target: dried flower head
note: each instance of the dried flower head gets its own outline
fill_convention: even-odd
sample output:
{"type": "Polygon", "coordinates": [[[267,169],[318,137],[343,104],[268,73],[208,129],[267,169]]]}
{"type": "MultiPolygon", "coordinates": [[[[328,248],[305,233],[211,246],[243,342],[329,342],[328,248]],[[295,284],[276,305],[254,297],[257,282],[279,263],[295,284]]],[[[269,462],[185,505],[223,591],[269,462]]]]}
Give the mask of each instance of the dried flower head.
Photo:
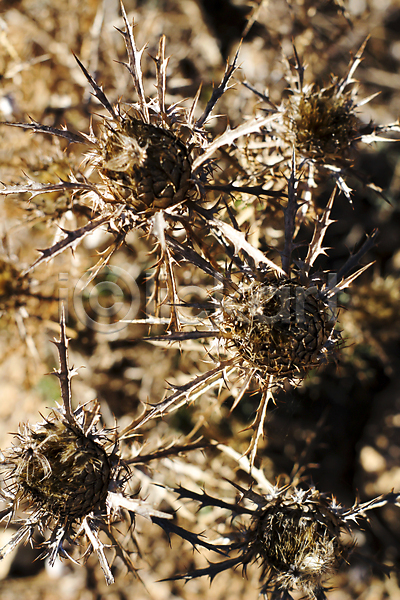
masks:
{"type": "Polygon", "coordinates": [[[223,298],[219,309],[213,319],[227,345],[236,351],[248,365],[262,371],[265,380],[269,374],[277,378],[288,377],[297,378],[302,377],[311,369],[316,367],[323,361],[328,350],[339,339],[339,334],[335,332],[336,312],[329,306],[329,302],[317,285],[303,286],[299,280],[272,277],[263,282],[253,280],[249,283],[241,282],[236,292],[223,298]]]}
{"type": "Polygon", "coordinates": [[[128,114],[121,117],[116,125],[104,122],[104,136],[94,154],[91,162],[95,163],[104,182],[108,186],[116,201],[131,206],[139,213],[153,213],[157,210],[174,206],[188,199],[188,191],[194,187],[191,178],[191,160],[188,148],[173,132],[163,127],[144,122],[128,114]]]}
{"type": "MultiPolygon", "coordinates": [[[[5,455],[5,462],[11,469],[7,487],[8,492],[12,491],[18,503],[26,501],[31,504],[37,504],[42,510],[57,519],[68,519],[71,523],[93,511],[97,511],[104,503],[112,477],[112,468],[113,456],[108,456],[101,443],[101,437],[92,431],[83,432],[82,426],[78,428],[63,419],[59,412],[53,411],[45,421],[36,425],[33,429],[26,425],[17,434],[18,445],[14,445],[5,455]]],[[[85,417],[94,417],[95,414],[86,409],[85,417]]]]}
{"type": "Polygon", "coordinates": [[[300,590],[312,597],[316,590],[321,589],[323,582],[327,576],[335,572],[348,553],[349,547],[341,541],[341,530],[344,526],[333,509],[332,499],[325,496],[313,488],[303,490],[297,488],[277,490],[277,496],[263,507],[262,512],[255,519],[253,525],[254,551],[262,561],[264,588],[272,587],[284,590],[300,590]]]}
{"type": "Polygon", "coordinates": [[[343,166],[346,159],[351,158],[350,151],[354,144],[362,138],[363,125],[357,114],[357,108],[369,100],[360,100],[358,86],[352,77],[360,62],[366,44],[365,40],[354,59],[350,63],[348,71],[342,79],[336,78],[328,87],[321,87],[315,84],[308,85],[304,83],[303,76],[305,70],[295,50],[296,70],[298,77],[291,81],[290,93],[285,110],[285,118],[289,135],[300,156],[315,160],[317,163],[328,164],[332,161],[343,166]]]}
{"type": "MultiPolygon", "coordinates": [[[[369,144],[379,141],[398,141],[393,137],[383,137],[388,132],[399,132],[399,122],[382,125],[363,122],[359,109],[373,99],[377,94],[363,98],[360,91],[360,85],[354,78],[354,73],[360,64],[368,40],[365,41],[349,62],[347,70],[343,77],[333,76],[327,86],[316,82],[306,83],[304,76],[306,68],[294,47],[294,64],[288,64],[286,79],[288,83],[287,97],[283,99],[278,108],[272,104],[269,98],[255,89],[246,82],[245,85],[254,92],[272,108],[279,110],[282,117],[271,122],[269,136],[265,136],[264,149],[258,154],[256,164],[267,166],[271,164],[271,155],[275,157],[274,161],[282,172],[284,164],[288,166],[294,148],[298,159],[305,170],[306,176],[302,183],[305,206],[303,212],[312,207],[311,200],[321,180],[333,177],[344,195],[351,201],[351,190],[347,181],[349,174],[363,180],[361,182],[382,195],[384,191],[352,169],[353,163],[359,143],[369,144]]],[[[309,217],[313,216],[312,209],[309,217]]]]}
{"type": "Polygon", "coordinates": [[[290,122],[289,126],[294,135],[295,145],[301,155],[315,158],[341,154],[341,158],[347,155],[353,141],[359,134],[359,123],[355,111],[355,103],[351,97],[337,96],[337,86],[332,86],[328,88],[318,89],[314,88],[307,92],[303,90],[297,102],[292,101],[286,115],[290,122]]]}
{"type": "MultiPolygon", "coordinates": [[[[261,488],[262,493],[233,484],[240,493],[240,499],[233,505],[204,493],[198,494],[181,487],[177,490],[181,497],[196,501],[203,507],[218,506],[241,518],[241,523],[234,532],[224,534],[225,544],[227,538],[232,540],[224,547],[227,553],[237,555],[218,563],[210,563],[209,567],[192,572],[182,577],[186,579],[207,575],[212,579],[220,572],[239,565],[245,570],[248,565],[255,561],[261,565],[261,592],[273,600],[292,600],[291,591],[303,592],[310,600],[326,598],[324,585],[327,579],[337,571],[342,563],[347,560],[355,544],[351,539],[352,527],[360,517],[366,518],[366,512],[389,503],[398,504],[398,494],[391,493],[362,504],[356,502],[350,509],[340,506],[332,495],[322,493],[312,486],[301,485],[294,480],[286,486],[273,485],[266,479],[262,471],[251,466],[248,461],[228,447],[220,446],[222,450],[238,461],[241,467],[251,474],[261,488]]],[[[217,540],[216,545],[220,550],[225,546],[217,540]]]]}

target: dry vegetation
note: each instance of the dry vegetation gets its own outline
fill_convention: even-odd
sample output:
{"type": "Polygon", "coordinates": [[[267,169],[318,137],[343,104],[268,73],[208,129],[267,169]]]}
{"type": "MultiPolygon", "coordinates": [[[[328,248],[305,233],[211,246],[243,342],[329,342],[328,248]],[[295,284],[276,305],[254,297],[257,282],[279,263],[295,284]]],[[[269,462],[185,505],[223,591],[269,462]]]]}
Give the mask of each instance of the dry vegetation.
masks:
{"type": "Polygon", "coordinates": [[[0,181],[0,335],[2,518],[0,537],[0,596],[5,599],[148,600],[259,598],[325,598],[330,600],[399,598],[400,534],[397,494],[400,490],[399,302],[400,238],[399,199],[400,3],[374,0],[211,2],[207,0],[101,1],[4,0],[0,5],[0,181]]]}

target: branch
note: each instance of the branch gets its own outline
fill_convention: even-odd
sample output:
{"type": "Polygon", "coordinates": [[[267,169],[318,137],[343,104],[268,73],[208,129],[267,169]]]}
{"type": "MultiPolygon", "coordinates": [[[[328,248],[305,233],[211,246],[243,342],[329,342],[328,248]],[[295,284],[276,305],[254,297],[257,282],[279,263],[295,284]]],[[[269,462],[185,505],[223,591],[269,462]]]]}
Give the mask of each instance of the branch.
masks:
{"type": "Polygon", "coordinates": [[[135,88],[138,95],[140,108],[142,113],[143,119],[146,123],[150,123],[150,119],[143,85],[143,77],[141,69],[141,58],[146,46],[143,47],[140,51],[137,49],[133,33],[133,28],[129,23],[125,9],[121,0],[120,4],[122,14],[126,29],[126,32],[116,28],[123,35],[127,51],[129,63],[122,63],[128,70],[132,76],[135,88]]]}
{"type": "Polygon", "coordinates": [[[58,351],[60,367],[59,371],[53,371],[59,380],[61,391],[61,395],[65,416],[68,422],[72,425],[76,426],[76,421],[72,412],[71,401],[71,377],[75,374],[75,370],[68,367],[68,338],[66,337],[65,324],[65,317],[64,306],[62,306],[60,325],[60,341],[55,340],[53,342],[56,346],[58,351]]]}
{"type": "Polygon", "coordinates": [[[174,488],[174,492],[178,494],[179,499],[184,499],[193,500],[197,502],[201,505],[201,508],[213,506],[226,509],[236,514],[247,514],[252,515],[253,513],[251,510],[245,507],[238,504],[233,504],[225,502],[217,498],[210,496],[204,491],[200,494],[179,486],[178,488],[174,488]]]}
{"type": "Polygon", "coordinates": [[[236,255],[241,251],[245,252],[250,257],[253,259],[257,268],[261,262],[278,274],[278,275],[285,276],[286,272],[263,254],[260,250],[251,245],[245,238],[245,234],[235,229],[230,225],[218,219],[213,219],[210,223],[213,229],[222,234],[234,247],[234,251],[236,255]]]}
{"type": "Polygon", "coordinates": [[[278,118],[277,113],[264,118],[255,118],[244,123],[233,129],[227,128],[225,132],[217,137],[207,148],[205,152],[194,161],[192,167],[192,173],[195,173],[203,163],[207,161],[215,152],[219,148],[225,145],[230,145],[237,139],[242,136],[257,132],[263,127],[272,121],[278,118]]]}
{"type": "Polygon", "coordinates": [[[166,116],[165,103],[166,81],[166,69],[170,58],[165,58],[165,49],[166,39],[165,35],[162,35],[159,42],[159,46],[157,55],[154,59],[156,66],[157,92],[159,105],[160,115],[164,121],[166,116]]]}
{"type": "MultiPolygon", "coordinates": [[[[132,458],[123,461],[124,465],[139,464],[145,464],[152,460],[158,460],[167,457],[174,456],[194,450],[199,449],[204,449],[210,447],[210,443],[208,442],[199,440],[199,441],[186,444],[172,444],[166,448],[156,450],[148,454],[140,454],[132,458]]],[[[119,440],[121,440],[121,436],[119,436],[119,440]]],[[[126,435],[123,439],[127,439],[126,435]]]]}
{"type": "Polygon", "coordinates": [[[294,246],[293,241],[295,233],[295,229],[296,217],[299,206],[297,199],[297,179],[295,173],[295,156],[293,151],[292,160],[292,165],[291,174],[288,183],[288,202],[286,207],[284,210],[284,248],[282,252],[282,267],[284,272],[288,277],[290,274],[291,258],[294,246]]]}
{"type": "Polygon", "coordinates": [[[325,253],[326,248],[322,247],[326,231],[331,224],[335,222],[334,220],[330,219],[330,216],[336,194],[336,187],[335,187],[326,206],[320,219],[316,219],[314,229],[313,236],[308,248],[307,256],[305,260],[306,267],[309,269],[314,263],[318,256],[325,253]]]}
{"type": "Polygon", "coordinates": [[[221,383],[225,381],[224,373],[227,368],[236,369],[235,361],[238,360],[236,358],[221,362],[218,366],[195,378],[184,385],[173,388],[177,390],[151,409],[148,414],[144,416],[138,425],[140,427],[150,420],[163,415],[170,407],[174,406],[174,411],[184,404],[194,401],[197,397],[221,383]]]}
{"type": "Polygon", "coordinates": [[[19,127],[26,130],[31,130],[37,133],[41,133],[48,134],[64,138],[71,143],[77,143],[86,144],[89,140],[89,138],[81,134],[77,133],[73,133],[66,129],[59,129],[49,126],[43,125],[31,119],[32,123],[22,123],[0,122],[0,124],[15,127],[19,127]]]}
{"type": "Polygon", "coordinates": [[[196,122],[195,125],[197,127],[202,127],[209,117],[218,101],[222,96],[229,88],[228,85],[229,81],[234,73],[238,69],[237,63],[241,45],[240,43],[237,50],[232,64],[227,64],[223,78],[221,82],[217,88],[214,88],[210,99],[207,104],[205,109],[203,113],[196,122]]]}
{"type": "Polygon", "coordinates": [[[72,231],[63,230],[67,235],[67,236],[49,248],[42,250],[38,250],[42,255],[27,269],[22,273],[22,277],[31,271],[43,262],[47,262],[62,252],[69,247],[73,246],[79,242],[96,228],[106,223],[110,220],[109,215],[95,219],[82,227],[72,231]]]}
{"type": "Polygon", "coordinates": [[[167,521],[163,519],[154,516],[151,520],[163,529],[170,539],[170,533],[174,533],[183,539],[189,542],[195,549],[197,546],[201,546],[219,553],[221,554],[225,554],[221,549],[221,547],[208,543],[202,540],[199,535],[192,533],[177,525],[169,520],[167,521]]]}
{"type": "Polygon", "coordinates": [[[236,566],[241,563],[243,563],[243,556],[239,556],[219,563],[214,563],[210,562],[208,567],[192,571],[184,575],[180,575],[166,579],[163,581],[185,580],[189,580],[200,577],[205,576],[205,575],[210,577],[210,581],[212,582],[216,575],[226,570],[236,566]]]}
{"type": "Polygon", "coordinates": [[[337,292],[347,287],[360,275],[374,263],[372,262],[362,267],[351,275],[348,275],[358,264],[361,258],[375,245],[375,241],[379,233],[379,229],[375,229],[363,244],[359,251],[350,256],[349,258],[339,271],[336,276],[322,291],[329,297],[332,297],[337,292]]]}
{"type": "Polygon", "coordinates": [[[44,184],[33,182],[29,182],[25,184],[12,186],[5,186],[0,189],[0,195],[9,195],[23,193],[30,193],[32,198],[38,195],[57,191],[68,190],[73,190],[96,191],[93,185],[85,183],[74,182],[61,180],[61,182],[57,184],[44,184]]]}
{"type": "Polygon", "coordinates": [[[95,96],[99,101],[106,109],[114,119],[118,120],[118,116],[114,109],[101,88],[95,81],[75,54],[74,55],[75,59],[85,76],[92,88],[95,96]]]}

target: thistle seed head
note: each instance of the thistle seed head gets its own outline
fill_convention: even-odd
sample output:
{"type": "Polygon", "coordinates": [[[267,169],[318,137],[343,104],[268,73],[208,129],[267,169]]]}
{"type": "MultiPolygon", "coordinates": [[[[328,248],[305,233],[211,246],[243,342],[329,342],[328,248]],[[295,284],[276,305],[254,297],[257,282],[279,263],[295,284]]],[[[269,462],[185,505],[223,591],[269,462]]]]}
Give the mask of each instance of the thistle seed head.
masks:
{"type": "MultiPolygon", "coordinates": [[[[80,418],[73,422],[68,420],[60,409],[52,411],[46,419],[32,427],[27,424],[22,425],[15,437],[15,443],[3,452],[2,475],[4,482],[3,496],[11,503],[13,513],[20,507],[38,518],[38,523],[63,522],[67,536],[75,524],[91,513],[107,515],[106,500],[112,481],[117,478],[119,460],[114,451],[109,455],[105,449],[107,438],[95,429],[85,432],[80,426],[80,418]]],[[[93,411],[87,408],[78,410],[84,420],[98,417],[98,406],[93,411]]]]}
{"type": "Polygon", "coordinates": [[[59,417],[54,411],[47,420],[33,428],[26,426],[17,435],[18,443],[5,454],[6,463],[8,467],[7,489],[19,502],[22,500],[57,519],[66,519],[71,523],[93,511],[104,510],[106,497],[112,474],[112,469],[109,457],[99,442],[83,433],[59,417]]]}
{"type": "Polygon", "coordinates": [[[317,159],[328,156],[339,156],[343,158],[347,156],[352,145],[359,132],[359,120],[355,112],[356,106],[351,93],[341,95],[337,95],[337,85],[320,89],[314,88],[310,91],[303,91],[298,95],[292,96],[287,113],[289,121],[289,128],[300,155],[317,159]]]}
{"type": "Polygon", "coordinates": [[[320,589],[325,578],[336,570],[349,550],[340,539],[341,529],[340,517],[332,511],[330,500],[312,488],[305,491],[295,488],[280,494],[264,507],[254,521],[255,549],[262,562],[263,576],[267,576],[267,586],[289,591],[298,590],[306,593],[312,598],[316,590],[320,589]]]}
{"type": "Polygon", "coordinates": [[[173,132],[159,126],[145,122],[126,114],[118,124],[105,126],[103,139],[99,143],[98,155],[93,156],[103,180],[108,186],[116,201],[131,206],[138,212],[153,212],[173,206],[183,201],[192,185],[191,180],[191,160],[186,146],[173,132]]]}
{"type": "Polygon", "coordinates": [[[25,538],[35,544],[34,533],[37,528],[46,539],[40,546],[44,548],[43,556],[48,556],[52,566],[57,556],[69,557],[65,545],[69,543],[78,544],[78,539],[86,535],[87,541],[83,556],[96,552],[107,583],[111,584],[114,580],[104,549],[105,545],[99,535],[101,529],[110,540],[116,552],[130,569],[134,568],[126,550],[112,533],[112,525],[116,520],[121,521],[123,508],[129,513],[131,526],[133,516],[137,513],[151,520],[153,516],[162,527],[170,515],[154,509],[144,501],[128,494],[125,488],[131,477],[129,463],[122,459],[119,452],[119,437],[116,429],[109,431],[98,428],[100,408],[96,401],[92,407],[80,406],[72,412],[71,403],[71,378],[76,372],[68,366],[68,341],[66,337],[64,315],[62,315],[60,340],[54,342],[58,350],[60,367],[55,373],[59,380],[63,405],[53,410],[45,420],[32,427],[26,424],[19,428],[14,445],[0,453],[1,460],[0,465],[2,484],[0,496],[7,506],[0,513],[0,519],[17,522],[20,528],[0,550],[0,560],[8,554],[25,538]],[[25,512],[25,518],[14,518],[17,512],[25,512]],[[51,534],[46,538],[47,530],[51,534]]]}
{"type": "Polygon", "coordinates": [[[224,338],[250,365],[261,370],[267,375],[281,376],[286,377],[303,375],[311,369],[319,365],[332,342],[337,341],[338,335],[334,330],[336,317],[317,286],[305,287],[294,279],[281,279],[273,277],[267,284],[253,281],[249,284],[242,284],[234,295],[226,297],[221,304],[221,309],[215,322],[224,338]]]}
{"type": "Polygon", "coordinates": [[[262,595],[271,600],[294,600],[290,592],[304,593],[309,600],[326,600],[326,579],[337,572],[343,561],[347,561],[355,544],[351,538],[353,529],[361,518],[366,519],[368,511],[390,504],[399,505],[399,494],[392,492],[362,503],[355,501],[351,508],[341,507],[333,495],[320,492],[313,486],[306,483],[302,474],[303,487],[299,487],[301,470],[297,470],[286,486],[280,486],[267,480],[263,470],[254,466],[251,461],[228,446],[219,443],[220,450],[230,456],[245,472],[253,477],[259,490],[254,485],[243,487],[231,481],[239,494],[234,502],[230,503],[217,496],[211,496],[204,490],[198,493],[180,486],[175,490],[179,496],[199,503],[200,508],[219,507],[230,512],[237,526],[231,531],[225,531],[214,545],[214,550],[223,550],[229,557],[219,562],[210,562],[206,568],[198,569],[178,578],[191,579],[207,575],[211,580],[219,573],[241,565],[244,572],[251,563],[258,562],[261,568],[260,578],[262,595]]]}

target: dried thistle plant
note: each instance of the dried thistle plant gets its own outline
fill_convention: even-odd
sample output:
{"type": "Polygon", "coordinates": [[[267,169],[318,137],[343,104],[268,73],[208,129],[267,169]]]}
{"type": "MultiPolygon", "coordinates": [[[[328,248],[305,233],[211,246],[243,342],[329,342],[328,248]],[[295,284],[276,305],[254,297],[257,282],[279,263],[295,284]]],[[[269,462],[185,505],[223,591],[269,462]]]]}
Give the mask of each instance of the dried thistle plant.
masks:
{"type": "Polygon", "coordinates": [[[358,251],[351,256],[338,273],[323,273],[315,270],[315,263],[319,256],[325,254],[324,239],[327,229],[333,222],[330,217],[336,193],[335,188],[326,206],[315,221],[313,234],[305,257],[295,259],[295,252],[302,244],[297,241],[296,218],[302,205],[297,196],[297,180],[293,170],[288,189],[288,200],[284,212],[284,246],[281,253],[281,267],[250,244],[240,230],[218,219],[210,221],[210,229],[220,242],[226,256],[231,262],[229,268],[221,272],[192,250],[174,245],[175,255],[192,263],[215,277],[213,281],[220,282],[216,290],[210,290],[210,300],[207,306],[209,317],[198,322],[199,330],[185,331],[154,337],[149,340],[172,342],[193,339],[213,339],[214,343],[206,349],[217,365],[185,385],[178,387],[144,417],[144,422],[191,402],[212,387],[222,386],[228,381],[233,382],[234,408],[254,383],[262,394],[253,423],[254,434],[247,450],[253,464],[256,455],[258,440],[263,435],[268,404],[273,400],[273,390],[287,381],[297,384],[312,370],[334,357],[341,342],[340,332],[336,329],[338,314],[336,294],[350,285],[370,264],[357,269],[358,262],[373,245],[377,232],[373,233],[358,251]]]}
{"type": "Polygon", "coordinates": [[[362,503],[356,501],[351,508],[340,506],[333,495],[320,492],[314,486],[304,483],[297,470],[287,485],[272,484],[266,479],[262,470],[253,467],[246,458],[236,453],[229,447],[219,445],[220,450],[235,460],[242,469],[251,475],[260,491],[255,491],[254,486],[244,488],[235,483],[231,483],[239,491],[239,497],[234,504],[209,495],[205,492],[199,493],[180,487],[176,489],[182,499],[194,500],[201,508],[219,507],[235,518],[235,528],[229,532],[221,531],[222,538],[215,541],[216,547],[233,556],[218,563],[210,563],[208,567],[177,577],[188,580],[207,575],[212,581],[218,573],[241,565],[245,573],[247,566],[256,561],[260,566],[261,593],[272,600],[293,600],[291,592],[300,592],[311,600],[326,600],[326,582],[349,558],[356,544],[352,534],[360,519],[366,519],[368,511],[390,504],[400,505],[399,494],[393,492],[362,503]]]}
{"type": "MultiPolygon", "coordinates": [[[[207,220],[206,205],[214,199],[213,190],[220,190],[214,179],[215,163],[213,156],[220,147],[233,144],[237,138],[257,132],[276,115],[251,119],[234,129],[228,127],[224,133],[212,139],[205,127],[219,99],[229,88],[229,82],[237,67],[237,53],[232,64],[227,66],[221,83],[215,88],[203,113],[196,119],[195,115],[200,89],[188,109],[178,103],[166,107],[167,61],[165,54],[165,36],[161,36],[157,55],[154,59],[156,70],[156,97],[147,99],[145,92],[141,64],[144,47],[139,51],[122,2],[121,9],[126,31],[120,31],[124,38],[128,59],[124,65],[131,75],[138,100],[136,104],[120,102],[114,106],[77,57],[77,61],[92,89],[93,94],[108,113],[100,122],[98,135],[91,126],[89,134],[54,128],[36,122],[7,124],[35,132],[63,138],[69,143],[83,144],[88,147],[82,166],[67,179],[45,184],[29,180],[26,184],[3,187],[0,191],[2,195],[29,193],[32,198],[38,195],[62,191],[72,193],[74,210],[89,214],[88,222],[74,231],[63,231],[67,235],[48,248],[40,251],[41,255],[26,271],[52,259],[68,248],[74,249],[85,237],[99,228],[106,227],[115,237],[91,272],[90,281],[123,244],[130,230],[140,227],[148,234],[153,234],[159,249],[159,262],[155,275],[156,285],[162,265],[167,272],[169,301],[172,307],[176,303],[175,282],[171,265],[172,261],[166,230],[173,235],[176,229],[179,235],[186,230],[191,238],[197,216],[207,220]]],[[[178,320],[173,316],[173,325],[178,327],[178,320]]]]}
{"type": "Polygon", "coordinates": [[[374,94],[368,97],[361,97],[359,82],[353,77],[360,63],[368,40],[367,38],[349,62],[347,71],[343,77],[333,76],[331,82],[326,86],[316,83],[306,83],[304,75],[306,69],[294,45],[294,65],[287,64],[287,79],[288,83],[287,96],[279,106],[275,106],[266,95],[261,93],[245,81],[245,85],[271,108],[280,112],[280,118],[273,121],[269,126],[270,132],[265,138],[266,156],[260,152],[257,158],[258,166],[271,163],[270,154],[276,156],[275,165],[281,170],[290,163],[292,152],[296,150],[297,159],[307,175],[302,183],[304,205],[303,218],[308,207],[312,218],[313,213],[311,199],[322,181],[332,177],[350,202],[352,190],[347,181],[351,174],[379,194],[383,194],[383,190],[358,173],[353,167],[359,144],[371,144],[375,142],[389,142],[398,141],[398,137],[384,137],[388,133],[398,134],[400,130],[398,121],[386,125],[366,124],[360,119],[359,109],[375,98],[379,94],[374,94]]]}
{"type": "Polygon", "coordinates": [[[67,346],[64,317],[62,317],[60,340],[55,342],[59,354],[60,368],[56,373],[61,387],[62,405],[55,409],[42,421],[32,426],[26,423],[22,424],[15,436],[15,443],[1,454],[1,472],[3,484],[0,494],[7,507],[0,512],[1,519],[18,526],[18,530],[0,550],[0,560],[14,550],[20,542],[27,541],[43,549],[42,556],[48,558],[50,565],[54,565],[56,558],[69,558],[77,546],[81,548],[85,559],[92,553],[96,552],[107,583],[111,584],[114,580],[106,550],[111,545],[114,554],[120,557],[129,570],[136,572],[125,540],[122,544],[113,530],[126,518],[132,524],[138,514],[165,529],[187,538],[193,544],[208,545],[199,538],[167,522],[173,515],[158,510],[137,495],[133,496],[127,491],[128,483],[134,475],[133,466],[144,464],[161,456],[169,456],[203,446],[198,444],[172,445],[143,457],[140,453],[130,459],[123,459],[119,448],[120,442],[137,433],[134,422],[122,431],[99,428],[99,422],[101,417],[99,404],[80,406],[73,411],[71,404],[71,378],[77,372],[68,366],[67,346]],[[45,540],[39,542],[34,538],[38,531],[45,540]]]}
{"type": "MultiPolygon", "coordinates": [[[[322,270],[319,260],[327,251],[326,235],[334,203],[337,209],[336,190],[322,209],[320,182],[332,177],[340,191],[350,200],[348,179],[359,142],[383,141],[382,133],[398,131],[398,122],[384,127],[363,125],[357,112],[365,102],[353,77],[362,57],[365,43],[350,63],[347,73],[325,85],[305,84],[304,66],[294,50],[296,76],[288,75],[289,91],[280,104],[257,92],[267,104],[267,116],[254,118],[235,97],[241,125],[216,136],[209,124],[215,106],[230,87],[238,66],[238,52],[199,117],[200,90],[187,105],[168,91],[165,37],[161,37],[155,62],[156,95],[148,95],[150,87],[142,71],[144,48],[137,49],[132,27],[122,5],[123,36],[128,56],[126,67],[133,82],[137,103],[111,102],[93,75],[95,62],[77,61],[103,111],[82,134],[36,122],[7,124],[85,147],[82,164],[59,150],[56,160],[20,185],[5,186],[0,193],[25,199],[26,192],[35,202],[24,203],[24,225],[59,224],[54,241],[25,272],[78,245],[91,233],[107,229],[114,237],[89,275],[90,281],[125,243],[128,233],[139,228],[156,248],[155,286],[156,314],[142,323],[168,326],[171,334],[149,338],[166,345],[180,343],[182,373],[171,364],[171,377],[186,377],[189,349],[205,349],[212,368],[197,367],[186,384],[173,386],[164,399],[122,430],[101,428],[99,404],[72,409],[70,381],[74,371],[68,367],[65,323],[58,343],[62,404],[36,425],[22,424],[1,462],[5,507],[0,516],[19,530],[0,551],[0,559],[25,540],[40,545],[52,565],[58,557],[97,554],[108,584],[113,581],[113,554],[117,554],[132,572],[137,568],[131,559],[131,541],[141,534],[128,525],[139,515],[196,546],[231,555],[227,559],[184,577],[213,576],[231,568],[260,563],[262,592],[272,598],[290,599],[293,591],[318,599],[325,598],[326,582],[350,556],[353,544],[347,540],[357,519],[372,509],[399,501],[396,493],[345,509],[334,498],[293,475],[287,486],[270,484],[255,466],[260,436],[264,434],[267,410],[278,387],[285,389],[287,383],[296,385],[328,360],[335,360],[342,342],[336,296],[370,265],[359,265],[376,240],[375,231],[336,273],[322,270]],[[232,483],[241,495],[235,503],[180,487],[174,489],[181,499],[195,500],[206,513],[211,506],[226,512],[219,529],[226,539],[210,542],[178,526],[170,514],[160,511],[130,484],[148,476],[148,462],[204,446],[187,440],[150,453],[124,456],[124,442],[137,434],[145,423],[155,437],[170,433],[170,420],[156,421],[215,388],[220,388],[219,403],[232,395],[232,411],[248,392],[259,391],[248,460],[221,446],[258,484],[258,490],[232,483]],[[181,302],[179,286],[189,282],[192,273],[207,290],[209,302],[192,304],[203,316],[186,321],[180,314],[192,305],[181,302]],[[159,318],[161,277],[165,278],[172,320],[159,318]],[[73,231],[66,228],[68,210],[80,219],[73,231]],[[274,245],[264,225],[267,221],[275,230],[274,245]],[[305,239],[304,229],[314,219],[314,231],[305,239]],[[238,528],[226,525],[231,516],[237,518],[238,528]],[[128,535],[121,541],[120,530],[128,527],[128,535]]],[[[8,261],[0,264],[0,306],[6,318],[19,314],[30,291],[27,278],[19,279],[15,265],[8,261]]],[[[141,347],[109,345],[106,365],[135,361],[141,347]]],[[[208,421],[206,403],[198,402],[196,430],[208,421]]],[[[226,473],[223,459],[219,473],[206,473],[216,484],[226,473]]],[[[253,11],[246,33],[264,6],[262,1],[253,11]]],[[[146,367],[160,377],[157,367],[151,359],[146,367]]],[[[184,469],[201,471],[194,459],[184,469]]],[[[175,501],[172,508],[184,510],[183,502],[175,501]]],[[[105,389],[113,375],[104,372],[105,389]]],[[[308,17],[314,7],[301,4],[308,17]]],[[[232,436],[228,443],[233,447],[238,441],[232,436]]]]}

